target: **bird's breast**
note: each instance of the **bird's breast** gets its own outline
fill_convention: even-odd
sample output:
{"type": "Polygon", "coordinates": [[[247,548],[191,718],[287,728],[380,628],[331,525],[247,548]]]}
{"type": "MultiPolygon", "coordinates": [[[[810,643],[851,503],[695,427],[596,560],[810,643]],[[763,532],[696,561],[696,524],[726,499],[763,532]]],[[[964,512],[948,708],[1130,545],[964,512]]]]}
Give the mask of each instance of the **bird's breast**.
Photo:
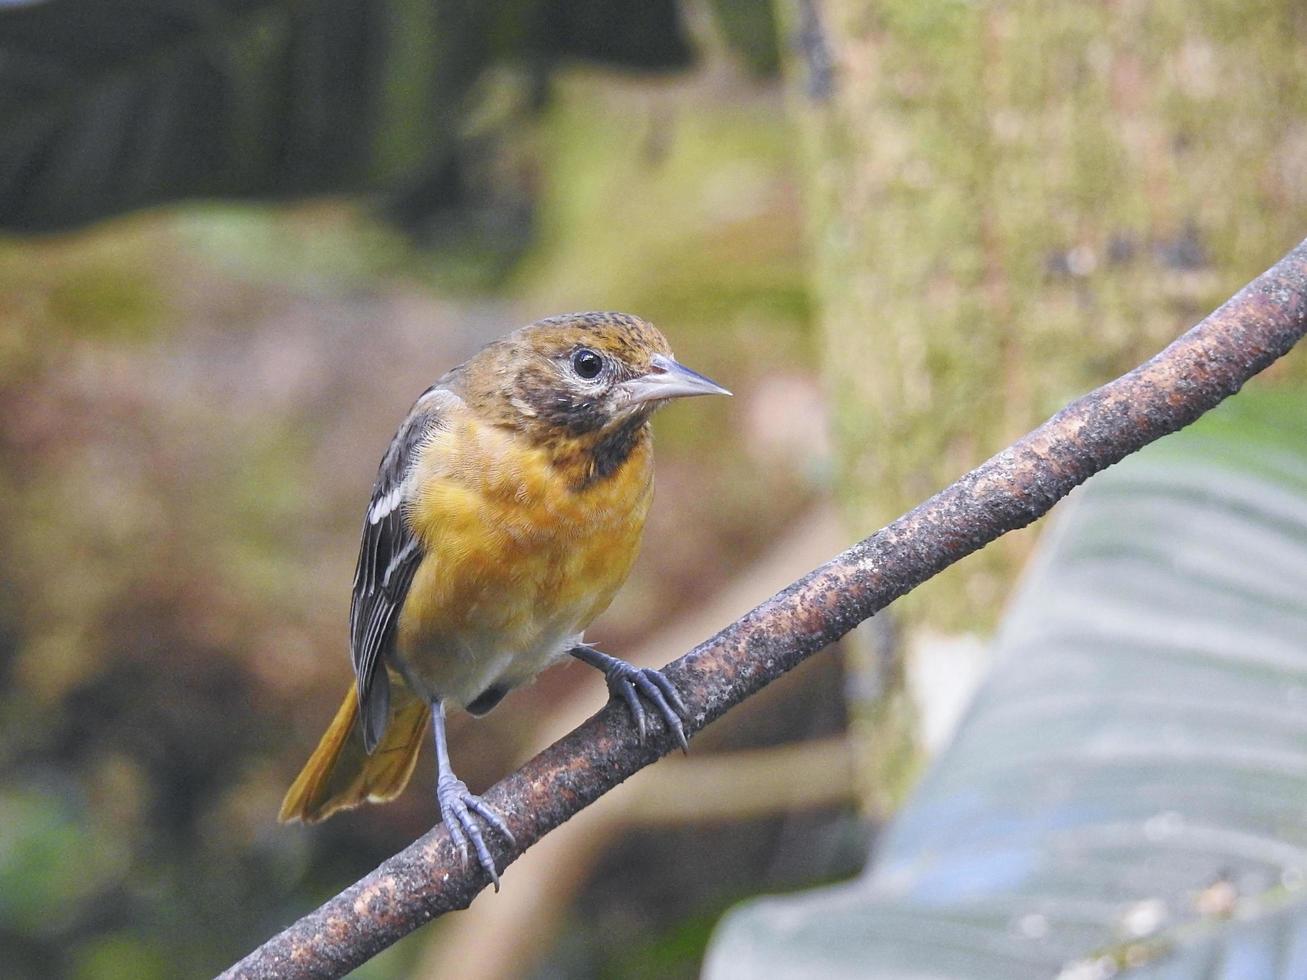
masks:
{"type": "Polygon", "coordinates": [[[399,622],[398,653],[434,694],[464,705],[494,684],[518,686],[566,651],[568,645],[608,606],[635,561],[652,493],[651,451],[647,438],[616,473],[583,489],[573,490],[542,449],[520,443],[510,433],[469,422],[438,432],[423,454],[407,516],[426,553],[413,581],[399,622]]]}

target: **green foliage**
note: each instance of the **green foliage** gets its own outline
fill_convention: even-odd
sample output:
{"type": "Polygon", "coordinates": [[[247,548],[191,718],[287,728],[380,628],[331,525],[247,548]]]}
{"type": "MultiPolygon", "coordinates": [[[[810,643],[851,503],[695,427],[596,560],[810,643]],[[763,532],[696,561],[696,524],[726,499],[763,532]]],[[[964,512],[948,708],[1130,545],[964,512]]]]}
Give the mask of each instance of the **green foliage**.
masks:
{"type": "Polygon", "coordinates": [[[69,975],[74,980],[162,980],[175,975],[175,968],[165,950],[154,944],[142,941],[140,937],[129,933],[123,933],[101,937],[86,944],[76,952],[69,975]]]}
{"type": "Polygon", "coordinates": [[[736,91],[736,99],[713,102],[720,92],[688,88],[660,93],[618,88],[605,92],[593,76],[561,85],[546,120],[540,151],[546,173],[553,175],[543,188],[539,214],[540,246],[519,272],[519,290],[547,308],[572,308],[581,302],[614,308],[633,308],[665,325],[691,324],[697,329],[721,331],[752,312],[784,326],[775,339],[782,343],[807,318],[808,297],[788,166],[788,128],[775,117],[775,102],[757,93],[736,91]]]}
{"type": "Polygon", "coordinates": [[[780,62],[778,29],[773,4],[754,0],[710,0],[721,32],[727,44],[754,76],[769,77],[779,73],[780,62]]]}
{"type": "Polygon", "coordinates": [[[10,787],[0,797],[0,824],[6,828],[0,839],[0,930],[56,934],[70,924],[50,919],[50,909],[73,906],[99,891],[122,874],[126,853],[111,840],[89,828],[85,816],[76,814],[58,795],[32,788],[10,787]]]}

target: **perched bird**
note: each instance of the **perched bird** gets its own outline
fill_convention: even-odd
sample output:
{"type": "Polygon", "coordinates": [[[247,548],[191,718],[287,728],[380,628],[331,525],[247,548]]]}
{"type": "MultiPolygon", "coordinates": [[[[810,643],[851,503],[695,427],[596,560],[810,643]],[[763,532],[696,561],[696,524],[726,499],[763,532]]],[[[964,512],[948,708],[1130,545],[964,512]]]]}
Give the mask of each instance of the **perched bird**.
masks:
{"type": "Polygon", "coordinates": [[[730,392],[676,362],[663,335],[644,319],[617,313],[581,313],[543,319],[488,345],[421,394],[383,457],[365,517],[351,605],[350,636],[355,683],[281,806],[280,821],[319,821],[342,809],[394,799],[410,780],[429,720],[433,720],[439,812],[464,858],[468,839],[498,888],[498,876],[477,818],[512,841],[503,819],[456,777],[450,765],[445,728],[446,709],[453,706],[481,716],[547,666],[569,655],[604,671],[610,692],[628,705],[643,741],[646,729],[645,699],[684,746],[683,705],[673,685],[659,671],[636,668],[584,644],[583,631],[609,604],[627,576],[638,549],[653,490],[650,416],[670,398],[730,392]]]}

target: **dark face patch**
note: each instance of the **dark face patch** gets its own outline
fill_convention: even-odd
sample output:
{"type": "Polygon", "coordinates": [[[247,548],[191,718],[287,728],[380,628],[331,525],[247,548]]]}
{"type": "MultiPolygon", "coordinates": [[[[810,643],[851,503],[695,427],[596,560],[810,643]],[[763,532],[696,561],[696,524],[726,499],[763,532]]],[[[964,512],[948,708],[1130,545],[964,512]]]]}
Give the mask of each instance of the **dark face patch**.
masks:
{"type": "Polygon", "coordinates": [[[612,359],[603,355],[605,363],[599,375],[592,379],[581,378],[572,367],[572,351],[551,356],[541,357],[525,365],[513,382],[515,400],[528,408],[526,425],[541,424],[551,433],[563,433],[570,436],[583,436],[600,431],[613,420],[616,413],[611,402],[613,386],[631,375],[621,370],[612,359]]]}

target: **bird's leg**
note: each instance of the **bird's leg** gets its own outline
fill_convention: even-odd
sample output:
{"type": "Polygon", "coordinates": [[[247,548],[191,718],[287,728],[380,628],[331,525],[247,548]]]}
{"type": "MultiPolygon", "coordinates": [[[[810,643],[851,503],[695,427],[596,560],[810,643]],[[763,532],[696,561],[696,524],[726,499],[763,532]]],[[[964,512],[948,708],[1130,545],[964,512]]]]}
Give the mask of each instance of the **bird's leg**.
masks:
{"type": "Polygon", "coordinates": [[[675,687],[667,677],[659,671],[651,668],[638,668],[626,662],[603,653],[588,644],[579,644],[568,651],[573,657],[603,671],[611,696],[619,698],[626,703],[636,725],[640,744],[644,743],[646,735],[646,714],[641,695],[652,703],[670,732],[675,735],[683,751],[688,751],[688,743],[682,718],[688,718],[688,711],[675,687]]]}
{"type": "Polygon", "coordinates": [[[498,831],[511,845],[515,845],[515,839],[501,816],[479,797],[471,793],[463,782],[455,776],[450,764],[445,725],[445,711],[442,701],[433,700],[431,705],[434,738],[437,761],[437,799],[442,818],[465,864],[467,859],[467,840],[470,838],[480,864],[490,876],[497,892],[500,886],[498,872],[483,838],[482,830],[472,815],[475,814],[498,831]]]}

